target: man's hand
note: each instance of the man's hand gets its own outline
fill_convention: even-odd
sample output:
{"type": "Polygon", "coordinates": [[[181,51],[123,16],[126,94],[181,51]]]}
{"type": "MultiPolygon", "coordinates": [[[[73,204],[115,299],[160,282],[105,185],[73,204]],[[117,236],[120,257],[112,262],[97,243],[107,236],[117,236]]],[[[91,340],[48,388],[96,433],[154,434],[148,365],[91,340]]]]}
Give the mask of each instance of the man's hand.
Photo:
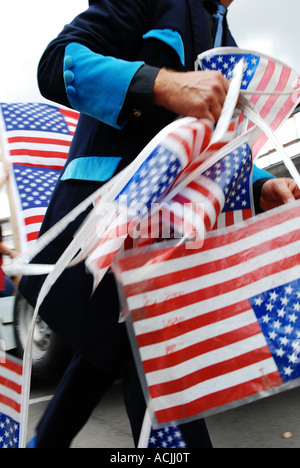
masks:
{"type": "Polygon", "coordinates": [[[210,71],[204,71],[181,73],[162,69],[159,73],[154,84],[153,91],[153,95],[155,104],[163,107],[175,113],[184,117],[195,117],[199,119],[209,119],[215,124],[220,117],[229,87],[229,83],[220,72],[210,71]]]}
{"type": "Polygon", "coordinates": [[[281,205],[293,202],[296,200],[300,199],[300,190],[297,184],[293,179],[285,178],[280,178],[276,179],[270,179],[263,185],[261,194],[260,203],[261,208],[265,211],[275,208],[281,205]]]}

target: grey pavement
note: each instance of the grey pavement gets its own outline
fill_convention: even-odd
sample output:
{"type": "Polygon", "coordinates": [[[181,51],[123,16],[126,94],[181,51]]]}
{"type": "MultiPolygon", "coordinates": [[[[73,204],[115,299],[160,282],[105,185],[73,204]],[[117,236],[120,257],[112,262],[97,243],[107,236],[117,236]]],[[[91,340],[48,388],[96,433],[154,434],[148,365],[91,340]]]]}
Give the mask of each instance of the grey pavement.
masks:
{"type": "MultiPolygon", "coordinates": [[[[298,388],[218,415],[208,418],[207,423],[212,440],[215,448],[300,448],[300,388],[298,388]],[[282,436],[287,433],[291,433],[291,437],[286,439],[282,436]]],[[[130,428],[122,398],[121,386],[117,383],[110,391],[95,410],[87,425],[76,438],[73,443],[72,448],[134,448],[130,428]]],[[[48,403],[44,399],[48,399],[54,392],[54,387],[43,384],[32,388],[28,433],[28,437],[32,437],[36,425],[46,408],[48,403]]]]}

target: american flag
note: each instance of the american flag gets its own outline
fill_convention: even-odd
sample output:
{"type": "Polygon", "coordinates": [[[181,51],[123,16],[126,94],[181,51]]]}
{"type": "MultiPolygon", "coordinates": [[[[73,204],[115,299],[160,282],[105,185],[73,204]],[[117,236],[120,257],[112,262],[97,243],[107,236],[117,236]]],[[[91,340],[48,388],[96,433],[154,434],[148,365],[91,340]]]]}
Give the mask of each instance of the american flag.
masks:
{"type": "Polygon", "coordinates": [[[202,250],[187,250],[184,245],[178,246],[171,241],[151,247],[119,260],[120,276],[127,302],[131,327],[136,337],[136,356],[144,371],[141,378],[151,397],[149,408],[153,409],[157,424],[164,424],[213,413],[237,404],[269,394],[274,390],[282,390],[291,385],[299,385],[300,369],[300,257],[299,253],[300,237],[300,203],[296,202],[248,220],[238,226],[209,233],[202,250]]]}
{"type": "Polygon", "coordinates": [[[22,250],[25,250],[28,244],[36,240],[53,191],[61,170],[66,162],[69,150],[78,120],[79,114],[74,111],[42,103],[1,103],[0,108],[0,124],[1,134],[6,159],[12,164],[12,173],[11,182],[14,194],[22,250]]]}
{"type": "Polygon", "coordinates": [[[156,430],[152,428],[150,435],[148,444],[148,448],[160,448],[165,449],[169,448],[176,449],[174,448],[180,449],[187,448],[187,444],[183,435],[179,427],[175,425],[171,426],[156,430]]]}
{"type": "MultiPolygon", "coordinates": [[[[282,63],[263,55],[235,48],[220,48],[205,52],[199,56],[199,62],[201,70],[219,70],[226,78],[231,79],[233,71],[237,63],[244,58],[244,71],[241,89],[245,96],[254,106],[256,110],[273,131],[276,131],[291,114],[300,101],[300,78],[298,73],[282,63]]],[[[267,141],[267,137],[264,134],[259,136],[255,135],[255,140],[251,144],[254,158],[267,141]]]]}
{"type": "MultiPolygon", "coordinates": [[[[196,224],[198,228],[202,225],[203,241],[208,231],[223,227],[227,227],[247,219],[253,216],[252,195],[252,154],[251,149],[247,142],[225,156],[184,188],[176,195],[172,198],[171,203],[175,217],[174,224],[175,229],[179,227],[192,226],[196,224]],[[185,219],[182,219],[182,214],[184,214],[185,219]],[[199,210],[201,203],[203,208],[199,210]]],[[[195,226],[191,230],[196,230],[195,226]]]]}
{"type": "Polygon", "coordinates": [[[112,204],[112,214],[115,209],[115,215],[106,228],[104,236],[99,236],[99,226],[95,227],[93,233],[87,238],[87,245],[96,241],[96,245],[89,254],[86,263],[88,270],[93,274],[95,283],[93,288],[97,287],[119,251],[122,247],[128,234],[149,211],[154,203],[159,203],[174,184],[176,180],[183,170],[205,150],[209,144],[212,133],[212,128],[207,122],[192,119],[183,119],[182,123],[176,123],[176,129],[170,126],[170,131],[163,135],[161,139],[153,148],[151,144],[143,155],[143,160],[137,170],[133,172],[128,183],[120,191],[115,200],[115,208],[112,204]]]}
{"type": "Polygon", "coordinates": [[[22,382],[22,372],[23,374],[22,362],[10,356],[6,356],[6,359],[0,361],[0,448],[19,448],[20,434],[21,406],[22,382]]]}

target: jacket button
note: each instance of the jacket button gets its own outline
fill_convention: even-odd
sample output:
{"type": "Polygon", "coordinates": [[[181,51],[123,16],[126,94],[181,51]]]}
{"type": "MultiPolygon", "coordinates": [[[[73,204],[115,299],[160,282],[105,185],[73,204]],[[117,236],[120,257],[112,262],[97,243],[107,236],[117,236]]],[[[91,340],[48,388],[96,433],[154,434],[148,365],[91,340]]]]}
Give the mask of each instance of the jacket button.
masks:
{"type": "Polygon", "coordinates": [[[141,118],[142,114],[142,113],[141,109],[134,109],[133,114],[136,119],[137,119],[141,118]]]}

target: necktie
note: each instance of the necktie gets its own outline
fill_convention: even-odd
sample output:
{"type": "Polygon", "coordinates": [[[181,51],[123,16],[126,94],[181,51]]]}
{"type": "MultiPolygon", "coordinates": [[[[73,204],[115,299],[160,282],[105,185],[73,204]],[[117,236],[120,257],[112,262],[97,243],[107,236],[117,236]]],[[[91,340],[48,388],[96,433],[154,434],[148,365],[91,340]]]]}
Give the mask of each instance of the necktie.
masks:
{"type": "Polygon", "coordinates": [[[227,8],[222,5],[218,3],[217,6],[217,12],[213,15],[217,22],[217,30],[215,40],[214,47],[220,47],[222,46],[223,32],[223,27],[224,19],[227,13],[227,8]]]}

